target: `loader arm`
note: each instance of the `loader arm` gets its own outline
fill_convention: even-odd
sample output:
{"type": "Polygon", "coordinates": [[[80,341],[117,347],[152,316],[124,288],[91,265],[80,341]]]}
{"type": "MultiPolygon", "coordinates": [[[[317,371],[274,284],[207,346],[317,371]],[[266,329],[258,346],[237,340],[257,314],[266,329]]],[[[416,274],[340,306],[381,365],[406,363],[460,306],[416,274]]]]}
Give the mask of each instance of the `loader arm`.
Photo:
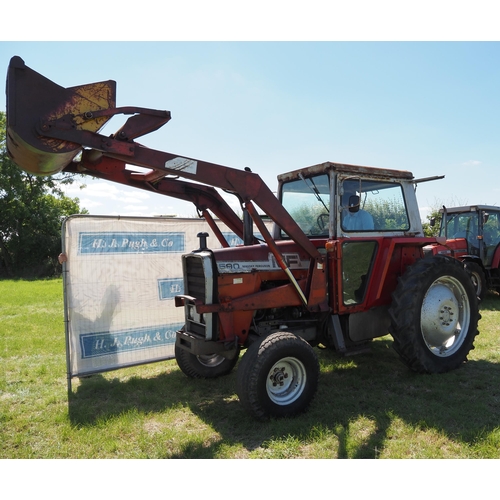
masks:
{"type": "MultiPolygon", "coordinates": [[[[176,178],[166,177],[164,173],[155,171],[145,172],[137,172],[126,168],[126,163],[110,157],[102,156],[97,159],[92,159],[92,150],[84,150],[80,161],[70,163],[62,172],[83,174],[164,195],[190,202],[194,204],[198,212],[202,214],[215,232],[222,246],[228,246],[226,239],[214,228],[212,219],[209,210],[222,221],[240,238],[244,239],[242,220],[236,214],[222,197],[213,187],[180,180],[176,178]]],[[[255,237],[252,242],[259,243],[255,237]]]]}
{"type": "MultiPolygon", "coordinates": [[[[134,139],[159,128],[170,120],[170,112],[133,107],[115,108],[115,82],[109,81],[68,88],[61,87],[28,67],[20,57],[11,58],[7,78],[7,148],[14,161],[20,168],[39,175],[51,175],[64,170],[71,171],[73,160],[82,152],[81,173],[97,176],[98,171],[115,181],[107,170],[113,159],[120,163],[122,172],[120,182],[137,186],[141,183],[131,175],[127,178],[123,173],[125,164],[143,167],[151,170],[146,176],[157,179],[163,194],[169,195],[167,176],[172,175],[235,194],[249,210],[257,226],[261,227],[260,217],[253,208],[253,202],[270,217],[311,259],[311,270],[308,283],[326,280],[323,257],[260,177],[255,173],[149,148],[137,143],[134,139]],[[107,120],[117,114],[133,114],[115,135],[107,136],[97,133],[107,120]]],[[[298,294],[302,294],[267,230],[263,236],[281,267],[290,278],[298,294]]],[[[325,308],[326,297],[315,301],[314,308],[320,301],[325,308]]],[[[302,300],[307,306],[307,297],[302,300]]]]}
{"type": "MultiPolygon", "coordinates": [[[[124,163],[148,168],[165,175],[174,175],[234,193],[245,203],[253,201],[296,242],[311,258],[320,258],[319,252],[257,174],[149,148],[136,143],[134,139],[159,128],[170,120],[170,112],[136,107],[115,108],[116,85],[114,81],[101,82],[68,88],[61,87],[28,67],[20,57],[14,56],[10,62],[7,78],[7,148],[13,159],[19,167],[37,175],[51,175],[64,170],[83,149],[95,150],[87,153],[87,158],[101,156],[115,159],[124,163]],[[115,135],[105,136],[97,132],[115,114],[133,114],[115,135]]],[[[97,166],[91,175],[96,175],[97,166]]],[[[106,162],[101,168],[105,172],[106,162]]]]}

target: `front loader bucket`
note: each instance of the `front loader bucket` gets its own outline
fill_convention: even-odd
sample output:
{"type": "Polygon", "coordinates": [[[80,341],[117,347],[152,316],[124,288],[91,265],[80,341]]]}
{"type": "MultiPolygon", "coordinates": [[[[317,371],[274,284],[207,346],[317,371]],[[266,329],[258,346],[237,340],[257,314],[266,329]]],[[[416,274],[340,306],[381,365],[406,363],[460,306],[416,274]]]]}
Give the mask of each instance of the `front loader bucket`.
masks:
{"type": "Polygon", "coordinates": [[[59,172],[73,160],[82,149],[82,145],[72,142],[43,136],[43,129],[58,120],[75,129],[97,132],[109,119],[109,115],[85,120],[82,114],[116,108],[116,83],[112,80],[67,88],[61,87],[28,67],[20,57],[16,56],[11,59],[8,70],[6,91],[7,95],[7,149],[13,160],[21,169],[36,175],[52,175],[59,172]]]}

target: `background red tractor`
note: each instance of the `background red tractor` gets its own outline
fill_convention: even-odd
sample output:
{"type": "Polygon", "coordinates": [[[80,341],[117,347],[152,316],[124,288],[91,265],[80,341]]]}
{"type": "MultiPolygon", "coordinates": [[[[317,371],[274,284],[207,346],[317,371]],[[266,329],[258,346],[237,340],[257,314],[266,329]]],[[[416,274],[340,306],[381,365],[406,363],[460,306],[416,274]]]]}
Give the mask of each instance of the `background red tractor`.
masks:
{"type": "Polygon", "coordinates": [[[451,256],[463,262],[471,275],[479,298],[483,298],[488,289],[500,292],[500,207],[484,205],[472,205],[448,208],[444,206],[440,211],[442,215],[439,237],[445,238],[446,243],[431,246],[432,254],[441,254],[451,256]]]}

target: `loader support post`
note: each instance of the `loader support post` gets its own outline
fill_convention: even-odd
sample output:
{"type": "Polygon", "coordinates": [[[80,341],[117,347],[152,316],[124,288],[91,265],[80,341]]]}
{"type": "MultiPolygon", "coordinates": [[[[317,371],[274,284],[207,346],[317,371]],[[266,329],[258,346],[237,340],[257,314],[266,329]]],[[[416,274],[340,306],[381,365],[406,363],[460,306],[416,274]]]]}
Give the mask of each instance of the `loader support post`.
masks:
{"type": "Polygon", "coordinates": [[[270,249],[280,267],[286,274],[293,285],[303,304],[307,307],[308,304],[307,299],[292,273],[286,264],[280,252],[262,220],[251,202],[247,202],[245,206],[270,249]]]}
{"type": "Polygon", "coordinates": [[[208,211],[204,210],[202,214],[211,229],[214,233],[223,248],[227,248],[230,246],[226,239],[223,235],[219,228],[208,211]]]}

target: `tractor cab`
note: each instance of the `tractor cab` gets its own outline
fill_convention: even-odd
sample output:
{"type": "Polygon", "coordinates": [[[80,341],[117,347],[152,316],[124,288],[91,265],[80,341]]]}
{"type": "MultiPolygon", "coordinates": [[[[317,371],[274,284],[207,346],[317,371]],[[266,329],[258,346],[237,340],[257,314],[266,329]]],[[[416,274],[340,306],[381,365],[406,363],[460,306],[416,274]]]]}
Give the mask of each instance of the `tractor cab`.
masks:
{"type": "Polygon", "coordinates": [[[466,252],[468,255],[476,257],[480,259],[485,267],[491,267],[496,252],[500,242],[500,207],[489,206],[485,205],[475,205],[450,208],[444,208],[440,211],[443,215],[440,230],[440,236],[444,237],[448,240],[459,239],[465,239],[467,247],[466,252]]]}
{"type": "MultiPolygon", "coordinates": [[[[279,184],[278,195],[283,205],[304,232],[310,238],[328,238],[332,239],[357,237],[424,236],[415,195],[416,181],[410,172],[399,170],[387,170],[371,167],[350,165],[328,162],[278,176],[279,184]]],[[[276,239],[288,237],[283,230],[275,235],[276,239]]]]}

